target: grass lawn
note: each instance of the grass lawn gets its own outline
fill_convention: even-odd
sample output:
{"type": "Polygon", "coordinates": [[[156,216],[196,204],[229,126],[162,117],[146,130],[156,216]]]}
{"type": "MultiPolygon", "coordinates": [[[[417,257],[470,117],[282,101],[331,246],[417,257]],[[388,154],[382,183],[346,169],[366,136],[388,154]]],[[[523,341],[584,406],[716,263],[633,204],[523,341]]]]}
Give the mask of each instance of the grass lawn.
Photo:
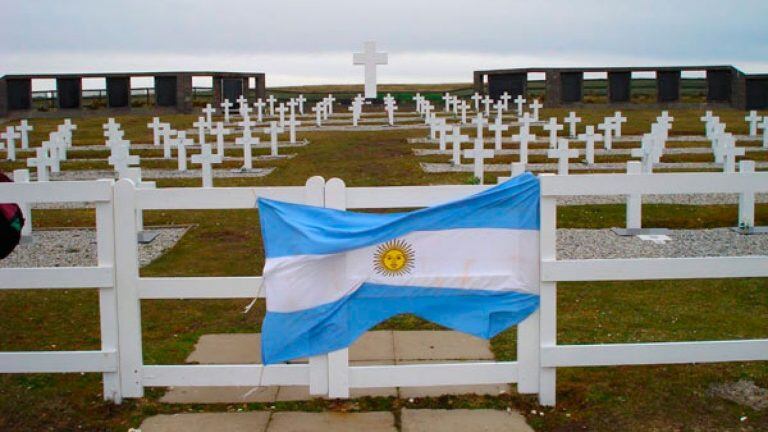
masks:
{"type": "MultiPolygon", "coordinates": [[[[154,414],[205,411],[263,410],[358,411],[427,407],[453,408],[474,407],[512,408],[522,411],[537,430],[553,431],[598,430],[768,430],[768,412],[758,412],[708,394],[709,385],[747,379],[768,388],[768,363],[756,363],[559,369],[558,374],[558,406],[554,410],[537,406],[535,397],[515,395],[425,398],[409,401],[390,398],[364,398],[347,401],[313,401],[269,404],[199,405],[168,405],[157,402],[163,389],[150,389],[142,400],[127,400],[119,407],[101,401],[100,374],[40,374],[0,376],[0,430],[122,430],[139,425],[142,419],[154,414]]],[[[643,281],[559,284],[558,304],[558,342],[581,343],[768,338],[768,279],[732,280],[643,281]]],[[[262,163],[278,169],[266,178],[216,179],[217,186],[272,185],[302,185],[309,176],[342,177],[349,186],[455,184],[470,182],[470,173],[426,174],[417,165],[423,158],[414,158],[406,138],[424,136],[423,130],[380,132],[318,132],[298,134],[311,140],[309,146],[285,149],[296,158],[262,163]]],[[[191,224],[188,234],[168,253],[142,270],[142,276],[257,275],[263,263],[257,212],[245,210],[222,211],[150,211],[145,213],[145,226],[191,224]]],[[[0,291],[0,350],[78,350],[99,348],[98,299],[94,290],[0,291]]],[[[246,315],[241,312],[250,299],[219,301],[142,301],[144,356],[145,364],[181,364],[201,334],[216,332],[257,332],[264,313],[263,301],[246,315]]],[[[644,227],[703,228],[733,226],[736,220],[736,206],[644,205],[644,227]]],[[[607,228],[624,224],[624,205],[591,205],[559,208],[558,223],[561,228],[607,228]]],[[[34,211],[35,228],[92,226],[95,220],[92,209],[34,211]]],[[[78,119],[74,145],[103,144],[100,131],[104,118],[78,119]]],[[[151,142],[148,117],[117,117],[126,129],[126,138],[135,142],[151,142]]],[[[670,112],[676,119],[673,134],[702,134],[699,110],[670,112]]],[[[624,111],[631,121],[623,126],[625,135],[647,131],[656,111],[624,111]]],[[[515,335],[512,329],[491,340],[498,359],[515,359],[515,335]]],[[[438,327],[410,316],[400,316],[380,324],[379,328],[407,330],[438,327]]],[[[742,112],[727,110],[716,113],[738,134],[746,131],[742,112]]],[[[55,120],[35,120],[34,144],[55,127],[55,120]]],[[[199,186],[200,179],[160,179],[159,186],[199,186]]],[[[578,110],[586,122],[594,123],[612,111],[578,110]]],[[[768,225],[768,205],[757,205],[757,224],[768,225]]],[[[171,119],[176,127],[192,124],[193,116],[176,116],[171,119]]],[[[565,111],[544,110],[543,116],[564,116],[565,111]]],[[[7,170],[10,165],[2,161],[0,169],[7,170]]]]}

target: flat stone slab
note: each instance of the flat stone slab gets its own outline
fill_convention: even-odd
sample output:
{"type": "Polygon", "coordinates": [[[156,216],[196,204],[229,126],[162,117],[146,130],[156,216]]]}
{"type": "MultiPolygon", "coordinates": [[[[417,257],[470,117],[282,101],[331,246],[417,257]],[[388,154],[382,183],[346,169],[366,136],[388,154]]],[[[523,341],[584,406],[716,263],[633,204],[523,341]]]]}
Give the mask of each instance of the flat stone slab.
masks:
{"type": "Polygon", "coordinates": [[[242,413],[198,413],[163,415],[157,415],[144,420],[139,429],[143,432],[259,432],[266,431],[271,412],[244,412],[242,413]]]}
{"type": "Polygon", "coordinates": [[[419,360],[493,360],[494,356],[490,349],[489,341],[453,331],[395,331],[394,336],[395,358],[396,362],[419,360]]]}
{"type": "Polygon", "coordinates": [[[526,422],[524,417],[520,413],[486,409],[476,410],[459,409],[455,410],[417,410],[403,409],[401,417],[401,432],[427,432],[431,431],[452,432],[530,432],[534,431],[526,422]]]}
{"type": "Polygon", "coordinates": [[[186,359],[186,363],[213,364],[258,364],[262,363],[261,356],[261,335],[252,333],[232,334],[234,333],[226,333],[224,334],[210,334],[202,335],[195,346],[194,350],[186,359]]]}
{"type": "Polygon", "coordinates": [[[256,403],[276,402],[279,386],[264,386],[260,387],[245,386],[241,387],[171,387],[159,400],[164,403],[181,404],[195,404],[199,403],[206,404],[256,403]]]}
{"type": "Polygon", "coordinates": [[[362,431],[369,432],[397,432],[394,415],[389,412],[341,413],[324,412],[320,413],[293,412],[278,412],[273,414],[267,430],[269,432],[358,432],[362,431]]]}

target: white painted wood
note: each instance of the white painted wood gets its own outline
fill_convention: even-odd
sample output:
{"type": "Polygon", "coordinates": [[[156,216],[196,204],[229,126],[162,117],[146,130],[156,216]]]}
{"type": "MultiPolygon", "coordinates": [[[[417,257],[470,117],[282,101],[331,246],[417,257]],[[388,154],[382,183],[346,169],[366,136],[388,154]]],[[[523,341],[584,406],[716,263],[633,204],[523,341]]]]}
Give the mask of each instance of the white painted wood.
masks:
{"type": "Polygon", "coordinates": [[[77,202],[101,202],[112,201],[112,186],[106,182],[92,181],[83,182],[79,181],[57,181],[52,182],[12,183],[0,183],[0,194],[4,201],[11,202],[21,201],[29,203],[54,203],[77,202]]]}
{"type": "MultiPolygon", "coordinates": [[[[743,192],[739,194],[738,207],[738,220],[739,226],[750,227],[754,227],[755,223],[755,194],[752,192],[743,192]]],[[[755,161],[743,160],[739,162],[739,172],[743,174],[750,174],[755,172],[755,161]]]]}
{"type": "Polygon", "coordinates": [[[674,364],[687,363],[730,362],[755,361],[768,360],[768,339],[756,340],[718,341],[620,344],[561,345],[556,347],[542,347],[542,358],[545,365],[551,367],[599,366],[622,365],[674,364]]]}
{"type": "Polygon", "coordinates": [[[98,351],[41,351],[37,352],[0,352],[0,373],[61,373],[84,372],[117,372],[117,354],[113,351],[106,352],[98,351]]]}
{"type": "Polygon", "coordinates": [[[465,363],[422,364],[406,365],[396,365],[354,366],[349,368],[349,383],[351,388],[367,388],[401,386],[415,387],[420,386],[489,384],[513,383],[518,381],[518,362],[467,362],[465,363]]]}
{"type": "Polygon", "coordinates": [[[136,190],[131,180],[123,179],[117,182],[114,188],[115,225],[116,229],[115,240],[115,261],[120,264],[115,268],[115,286],[117,291],[118,311],[117,315],[120,353],[119,362],[122,393],[123,397],[143,397],[144,391],[142,383],[141,368],[143,360],[142,355],[141,316],[140,302],[138,294],[138,262],[136,222],[136,190]]]}
{"type": "Polygon", "coordinates": [[[0,289],[72,289],[105,287],[113,285],[112,266],[106,267],[93,266],[91,267],[61,267],[39,268],[6,268],[0,269],[0,289]]]}
{"type": "Polygon", "coordinates": [[[394,208],[407,208],[431,206],[441,204],[479,192],[493,186],[485,185],[444,185],[442,186],[404,186],[382,187],[358,187],[346,188],[347,209],[394,208]]]}
{"type": "Polygon", "coordinates": [[[139,295],[140,299],[216,299],[265,297],[262,291],[263,277],[168,277],[166,278],[140,278],[138,283],[139,295]]]}
{"type": "MultiPolygon", "coordinates": [[[[25,220],[25,223],[21,231],[21,236],[24,238],[28,238],[32,236],[33,218],[30,203],[23,201],[16,201],[16,203],[19,207],[25,220]]],[[[13,171],[13,179],[14,183],[29,183],[30,181],[29,171],[26,169],[18,169],[13,171]]]]}
{"type": "Polygon", "coordinates": [[[768,256],[744,256],[738,257],[665,258],[596,259],[586,260],[542,260],[541,279],[548,282],[563,281],[606,281],[717,278],[748,277],[768,277],[768,256]]]}
{"type": "MultiPolygon", "coordinates": [[[[556,346],[557,328],[557,287],[556,282],[546,280],[542,278],[539,285],[540,304],[539,313],[540,344],[541,348],[552,347],[556,346]]],[[[542,266],[545,260],[556,260],[556,252],[557,206],[555,197],[542,197],[540,201],[540,254],[542,266]]],[[[547,367],[540,363],[539,378],[539,404],[546,406],[554,406],[556,397],[556,368],[547,367]]],[[[539,178],[551,177],[551,174],[541,174],[539,178]]],[[[544,355],[540,354],[540,362],[544,355]]]]}
{"type": "Polygon", "coordinates": [[[189,209],[231,209],[256,208],[257,198],[261,197],[295,203],[304,203],[304,186],[289,186],[287,187],[269,187],[235,188],[220,187],[212,188],[178,188],[142,189],[137,191],[136,201],[137,207],[145,210],[158,209],[176,210],[189,209]]]}
{"type": "MultiPolygon", "coordinates": [[[[99,308],[101,347],[102,352],[118,352],[119,346],[117,319],[117,297],[114,280],[114,270],[110,274],[112,278],[109,285],[99,287],[99,308]]],[[[102,202],[96,204],[97,263],[101,267],[110,267],[114,268],[115,264],[115,232],[113,207],[112,202],[102,202]]],[[[119,372],[105,372],[102,377],[103,393],[104,399],[120,403],[122,396],[119,372]]],[[[114,182],[110,180],[101,180],[107,182],[112,186],[114,182]]]]}
{"type": "MultiPolygon", "coordinates": [[[[639,229],[642,225],[642,196],[637,193],[627,195],[626,208],[626,229],[639,229]]],[[[642,164],[637,161],[627,161],[627,175],[640,175],[642,170],[642,164]]]]}
{"type": "Polygon", "coordinates": [[[189,386],[258,386],[281,385],[309,385],[309,366],[301,364],[281,365],[273,365],[267,366],[255,364],[248,365],[161,365],[143,366],[141,370],[144,385],[148,387],[189,386]]]}
{"type": "Polygon", "coordinates": [[[517,391],[522,394],[535,394],[539,392],[540,336],[540,311],[537,310],[517,326],[517,358],[519,375],[518,378],[517,391]]]}

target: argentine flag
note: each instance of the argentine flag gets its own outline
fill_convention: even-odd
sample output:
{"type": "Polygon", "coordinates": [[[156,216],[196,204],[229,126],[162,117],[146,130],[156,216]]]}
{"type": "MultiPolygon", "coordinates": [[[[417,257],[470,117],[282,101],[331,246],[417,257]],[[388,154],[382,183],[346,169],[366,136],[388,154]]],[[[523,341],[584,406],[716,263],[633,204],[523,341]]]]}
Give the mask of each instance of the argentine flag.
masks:
{"type": "Polygon", "coordinates": [[[375,214],[344,211],[258,199],[266,257],[263,275],[266,288],[267,310],[262,329],[262,351],[264,363],[269,364],[326,353],[347,347],[373,326],[395,315],[410,313],[452,329],[483,338],[490,338],[524,319],[538,308],[539,254],[539,183],[535,176],[526,173],[497,186],[461,200],[405,213],[375,214]]]}

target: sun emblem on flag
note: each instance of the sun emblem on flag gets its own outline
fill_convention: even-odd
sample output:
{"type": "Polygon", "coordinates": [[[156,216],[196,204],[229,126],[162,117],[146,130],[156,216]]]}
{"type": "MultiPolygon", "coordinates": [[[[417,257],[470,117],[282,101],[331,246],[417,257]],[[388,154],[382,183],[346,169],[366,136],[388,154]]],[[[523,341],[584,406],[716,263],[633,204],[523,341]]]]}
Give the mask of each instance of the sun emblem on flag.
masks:
{"type": "Polygon", "coordinates": [[[413,249],[410,244],[402,240],[395,239],[384,243],[378,246],[374,254],[373,261],[374,269],[377,274],[388,276],[400,276],[412,272],[415,261],[415,254],[413,249]]]}

